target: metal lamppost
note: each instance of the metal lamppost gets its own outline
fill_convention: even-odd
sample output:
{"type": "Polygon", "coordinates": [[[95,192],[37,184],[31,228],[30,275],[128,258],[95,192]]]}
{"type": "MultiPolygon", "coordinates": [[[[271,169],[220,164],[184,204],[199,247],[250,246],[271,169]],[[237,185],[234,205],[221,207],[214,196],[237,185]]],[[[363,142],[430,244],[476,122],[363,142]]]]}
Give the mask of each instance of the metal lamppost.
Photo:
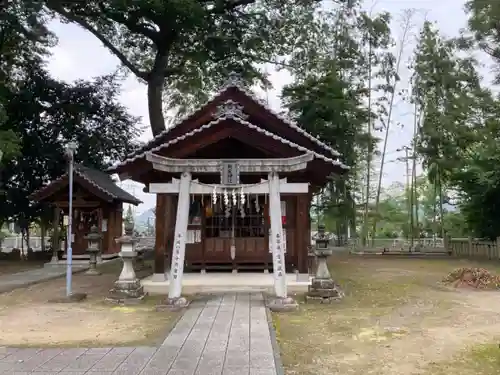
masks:
{"type": "Polygon", "coordinates": [[[72,142],[68,142],[66,149],[66,155],[68,159],[68,170],[69,190],[68,209],[68,213],[67,242],[67,260],[66,283],[66,296],[69,297],[72,295],[72,233],[73,199],[73,175],[74,153],[77,147],[76,143],[72,142]]]}

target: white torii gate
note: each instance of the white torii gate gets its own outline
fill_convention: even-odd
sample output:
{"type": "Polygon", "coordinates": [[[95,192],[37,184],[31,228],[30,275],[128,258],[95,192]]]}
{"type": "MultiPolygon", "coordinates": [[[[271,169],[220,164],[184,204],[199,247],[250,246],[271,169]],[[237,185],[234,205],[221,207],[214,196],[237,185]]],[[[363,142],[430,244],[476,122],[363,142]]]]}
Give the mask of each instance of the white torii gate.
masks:
{"type": "MultiPolygon", "coordinates": [[[[269,194],[269,206],[271,226],[271,244],[275,290],[276,296],[280,298],[287,298],[286,276],[284,263],[285,255],[284,250],[281,205],[280,193],[307,193],[309,189],[309,183],[288,183],[286,179],[279,179],[278,172],[289,172],[304,169],[314,156],[308,153],[297,157],[279,159],[171,159],[150,153],[146,155],[146,159],[152,163],[154,169],[172,173],[181,173],[181,179],[174,179],[169,183],[149,183],[149,193],[178,193],[178,199],[174,238],[174,246],[172,254],[171,275],[168,298],[172,301],[181,298],[186,242],[186,236],[188,225],[190,198],[190,194],[213,194],[214,187],[222,193],[223,189],[241,191],[250,194],[269,194]],[[192,173],[223,173],[224,166],[229,164],[236,165],[239,173],[268,173],[268,179],[256,184],[243,184],[235,183],[214,185],[204,184],[192,179],[192,173]]],[[[239,182],[239,174],[234,181],[239,182]]]]}

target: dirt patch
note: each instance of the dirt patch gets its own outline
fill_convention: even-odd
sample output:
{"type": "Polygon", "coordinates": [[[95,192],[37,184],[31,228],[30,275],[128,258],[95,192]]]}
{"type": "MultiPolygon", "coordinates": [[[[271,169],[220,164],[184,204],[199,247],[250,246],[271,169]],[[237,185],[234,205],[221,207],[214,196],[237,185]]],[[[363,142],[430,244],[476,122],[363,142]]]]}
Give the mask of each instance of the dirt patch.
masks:
{"type": "MultiPolygon", "coordinates": [[[[496,308],[500,303],[500,292],[467,290],[441,290],[434,286],[455,268],[478,265],[456,260],[418,259],[382,259],[351,257],[337,255],[331,262],[332,273],[346,290],[346,299],[332,305],[314,305],[301,303],[299,312],[289,314],[273,314],[274,321],[287,374],[316,375],[337,373],[342,374],[412,374],[439,375],[459,359],[465,360],[467,351],[478,345],[492,343],[500,336],[500,315],[496,308]]],[[[491,373],[475,371],[458,373],[487,375],[491,373]]],[[[499,267],[495,265],[490,270],[497,273],[499,267]]]]}
{"type": "MultiPolygon", "coordinates": [[[[156,344],[163,339],[176,321],[179,314],[170,312],[157,312],[154,307],[159,301],[159,297],[147,297],[141,305],[130,307],[121,307],[108,304],[103,301],[121,271],[121,263],[117,261],[100,267],[102,276],[89,276],[82,274],[73,274],[73,291],[88,293],[88,298],[85,302],[64,304],[48,303],[48,300],[65,295],[65,278],[57,279],[7,293],[0,294],[0,346],[52,346],[56,347],[77,346],[87,347],[156,344]]],[[[148,270],[139,272],[139,276],[143,277],[152,271],[148,270]]]]}
{"type": "Polygon", "coordinates": [[[11,274],[24,271],[31,269],[38,268],[43,268],[43,262],[31,261],[0,261],[0,276],[2,275],[11,274]]]}

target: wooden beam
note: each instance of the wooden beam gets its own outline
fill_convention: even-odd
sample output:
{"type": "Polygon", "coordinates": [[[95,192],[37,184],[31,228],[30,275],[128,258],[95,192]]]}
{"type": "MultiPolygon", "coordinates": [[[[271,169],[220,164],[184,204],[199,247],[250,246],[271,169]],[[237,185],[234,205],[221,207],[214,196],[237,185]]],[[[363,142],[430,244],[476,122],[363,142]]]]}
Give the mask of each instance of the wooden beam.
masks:
{"type": "Polygon", "coordinates": [[[240,173],[260,173],[283,172],[288,173],[306,169],[309,162],[313,160],[314,155],[310,153],[305,153],[297,156],[285,158],[249,159],[184,159],[170,158],[150,153],[148,153],[145,158],[153,164],[153,169],[170,173],[180,173],[184,172],[199,173],[220,173],[224,163],[237,163],[238,167],[240,173]]]}
{"type": "MultiPolygon", "coordinates": [[[[101,202],[92,201],[82,202],[75,202],[74,200],[73,204],[73,208],[96,208],[100,206],[101,206],[101,202]]],[[[63,208],[68,208],[69,204],[67,201],[57,201],[53,203],[58,207],[63,208]]]]}
{"type": "MultiPolygon", "coordinates": [[[[213,185],[203,184],[196,181],[191,181],[190,190],[190,194],[208,195],[212,194],[215,186],[217,187],[217,192],[220,194],[224,188],[239,190],[243,188],[243,192],[247,194],[267,194],[269,191],[268,181],[264,181],[258,184],[252,185],[228,185],[230,186],[213,185]]],[[[149,184],[149,192],[160,194],[162,193],[173,194],[180,192],[180,181],[177,179],[173,179],[171,183],[153,183],[149,184]]],[[[285,179],[281,179],[279,189],[281,193],[289,193],[293,194],[302,193],[308,193],[309,189],[309,183],[287,183],[285,179]]]]}

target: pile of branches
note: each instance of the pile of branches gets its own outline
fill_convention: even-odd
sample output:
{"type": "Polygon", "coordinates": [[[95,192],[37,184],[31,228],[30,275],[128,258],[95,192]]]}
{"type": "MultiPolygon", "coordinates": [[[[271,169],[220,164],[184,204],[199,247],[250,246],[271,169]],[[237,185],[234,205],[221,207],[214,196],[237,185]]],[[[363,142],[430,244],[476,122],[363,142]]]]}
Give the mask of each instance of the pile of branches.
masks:
{"type": "Polygon", "coordinates": [[[455,287],[470,287],[478,289],[500,289],[500,276],[495,275],[486,269],[482,268],[458,268],[453,271],[444,278],[443,281],[444,283],[453,285],[455,287]]]}

